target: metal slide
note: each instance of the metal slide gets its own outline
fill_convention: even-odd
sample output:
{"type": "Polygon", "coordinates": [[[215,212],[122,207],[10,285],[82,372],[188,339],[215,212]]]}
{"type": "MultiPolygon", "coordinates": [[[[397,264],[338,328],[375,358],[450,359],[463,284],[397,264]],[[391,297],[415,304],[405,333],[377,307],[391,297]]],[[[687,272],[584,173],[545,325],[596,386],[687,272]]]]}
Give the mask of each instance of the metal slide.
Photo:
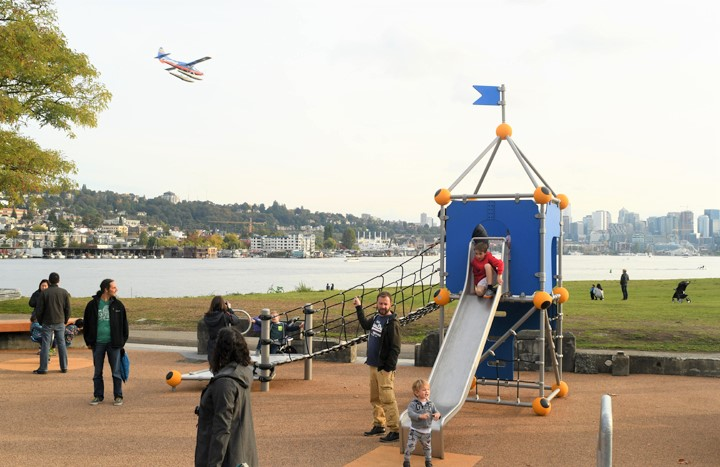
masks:
{"type": "MultiPolygon", "coordinates": [[[[432,451],[434,457],[444,458],[443,428],[462,407],[471,388],[471,380],[477,370],[502,292],[502,286],[498,286],[497,292],[494,298],[490,299],[479,297],[472,293],[472,274],[468,268],[465,290],[462,295],[452,319],[430,375],[431,397],[441,415],[441,419],[432,423],[432,451]]],[[[405,410],[400,417],[402,450],[410,427],[410,420],[405,410]]],[[[419,443],[415,452],[422,454],[419,443]]]]}

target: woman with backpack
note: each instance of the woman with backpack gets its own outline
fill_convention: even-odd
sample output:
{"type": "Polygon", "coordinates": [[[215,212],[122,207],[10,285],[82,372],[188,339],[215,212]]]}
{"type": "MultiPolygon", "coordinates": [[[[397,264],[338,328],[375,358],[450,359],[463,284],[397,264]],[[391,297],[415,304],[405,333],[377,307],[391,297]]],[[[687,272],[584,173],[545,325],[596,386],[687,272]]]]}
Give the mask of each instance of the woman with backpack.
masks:
{"type": "Polygon", "coordinates": [[[207,354],[208,362],[212,362],[212,359],[219,331],[223,328],[237,324],[241,321],[239,319],[232,311],[232,310],[222,296],[216,296],[212,299],[209,310],[205,314],[203,319],[208,331],[209,336],[207,346],[207,354]]]}

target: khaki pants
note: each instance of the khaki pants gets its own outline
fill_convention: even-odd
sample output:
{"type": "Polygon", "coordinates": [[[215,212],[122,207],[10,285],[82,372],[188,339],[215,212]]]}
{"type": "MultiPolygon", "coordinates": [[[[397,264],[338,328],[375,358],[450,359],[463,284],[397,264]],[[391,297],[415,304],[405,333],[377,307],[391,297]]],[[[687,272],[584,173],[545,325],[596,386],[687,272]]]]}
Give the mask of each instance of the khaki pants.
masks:
{"type": "Polygon", "coordinates": [[[394,391],[394,384],[395,372],[378,371],[377,367],[369,366],[370,376],[370,401],[373,407],[373,422],[374,426],[379,426],[386,427],[388,431],[399,433],[399,416],[397,404],[394,391]]]}

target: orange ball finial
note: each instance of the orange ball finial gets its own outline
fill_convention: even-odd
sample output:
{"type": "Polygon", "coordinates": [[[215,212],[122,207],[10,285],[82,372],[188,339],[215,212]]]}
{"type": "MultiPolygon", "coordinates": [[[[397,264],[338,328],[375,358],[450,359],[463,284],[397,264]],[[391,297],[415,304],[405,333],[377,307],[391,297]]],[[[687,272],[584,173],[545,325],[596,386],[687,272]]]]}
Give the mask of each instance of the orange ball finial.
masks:
{"type": "Polygon", "coordinates": [[[436,203],[442,206],[447,205],[451,200],[451,194],[449,190],[444,188],[440,188],[442,189],[437,190],[434,196],[436,203]]]}
{"type": "Polygon", "coordinates": [[[560,201],[559,206],[561,210],[563,210],[570,204],[569,199],[566,194],[558,194],[557,197],[560,201]]]}
{"type": "Polygon", "coordinates": [[[551,404],[546,398],[542,397],[538,397],[533,400],[532,405],[533,410],[535,414],[540,416],[544,416],[549,414],[551,410],[551,404]]]}
{"type": "Polygon", "coordinates": [[[500,139],[504,140],[508,137],[512,136],[512,129],[510,125],[506,123],[501,123],[496,129],[496,134],[500,139]]]}
{"type": "Polygon", "coordinates": [[[559,287],[554,287],[552,291],[554,295],[559,295],[558,303],[562,304],[566,302],[569,298],[569,292],[566,288],[557,286],[559,287]]]}
{"type": "Polygon", "coordinates": [[[434,298],[433,299],[436,304],[442,306],[447,305],[450,301],[450,291],[446,288],[442,288],[437,290],[434,294],[434,298]]]}
{"type": "Polygon", "coordinates": [[[549,189],[543,186],[538,186],[535,190],[533,196],[534,199],[537,204],[546,204],[552,200],[552,194],[549,189]]]}
{"type": "Polygon", "coordinates": [[[533,297],[533,305],[538,309],[547,309],[552,303],[552,299],[551,295],[546,292],[542,291],[536,291],[533,297]]]}

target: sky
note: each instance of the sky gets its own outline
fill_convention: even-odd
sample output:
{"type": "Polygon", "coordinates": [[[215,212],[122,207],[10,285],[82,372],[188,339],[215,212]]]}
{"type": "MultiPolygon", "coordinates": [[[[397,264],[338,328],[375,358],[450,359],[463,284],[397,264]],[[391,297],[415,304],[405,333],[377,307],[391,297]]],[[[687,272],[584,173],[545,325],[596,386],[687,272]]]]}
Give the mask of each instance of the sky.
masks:
{"type": "MultiPolygon", "coordinates": [[[[184,200],[208,200],[219,204],[280,202],[288,207],[419,222],[421,212],[434,216],[439,210],[433,198],[437,189],[454,185],[453,194],[472,194],[479,183],[489,155],[462,176],[491,142],[502,119],[501,107],[472,105],[479,95],[472,85],[506,86],[506,121],[513,129],[512,139],[554,192],[568,195],[573,222],[596,210],[610,210],[614,222],[621,207],[646,218],[676,211],[720,208],[716,187],[720,142],[714,136],[720,113],[720,29],[716,25],[720,4],[714,1],[510,1],[335,0],[263,1],[55,0],[59,24],[71,49],[87,55],[114,98],[94,129],[76,129],[76,140],[48,128],[27,130],[43,147],[57,149],[78,165],[77,183],[92,189],[156,197],[169,190],[184,200]],[[206,74],[202,82],[186,83],[168,74],[154,57],[161,46],[177,60],[188,61],[208,55],[213,58],[196,66],[206,74]]],[[[535,185],[504,141],[480,188],[479,193],[532,193],[535,185]]]]}

